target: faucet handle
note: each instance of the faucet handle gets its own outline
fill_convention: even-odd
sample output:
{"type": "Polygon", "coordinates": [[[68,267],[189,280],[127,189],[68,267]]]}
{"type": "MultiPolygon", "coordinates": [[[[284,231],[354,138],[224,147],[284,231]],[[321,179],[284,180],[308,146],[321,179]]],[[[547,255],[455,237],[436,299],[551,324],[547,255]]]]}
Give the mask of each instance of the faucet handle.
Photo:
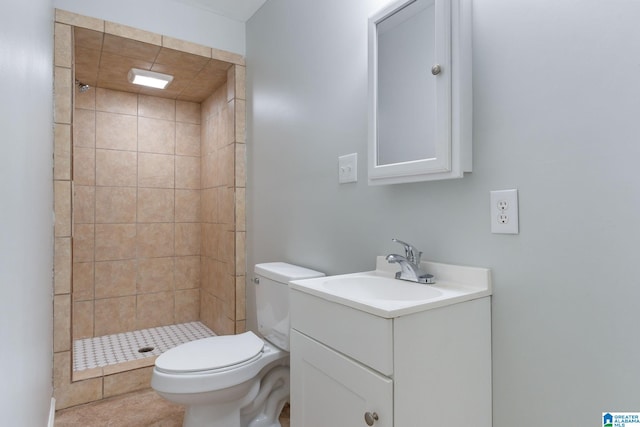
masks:
{"type": "Polygon", "coordinates": [[[420,265],[421,260],[422,252],[414,248],[415,252],[414,253],[414,264],[418,266],[420,265]]]}
{"type": "Polygon", "coordinates": [[[419,265],[422,253],[421,251],[420,251],[412,245],[395,238],[391,240],[404,246],[405,252],[406,257],[408,261],[416,265],[419,265]]]}

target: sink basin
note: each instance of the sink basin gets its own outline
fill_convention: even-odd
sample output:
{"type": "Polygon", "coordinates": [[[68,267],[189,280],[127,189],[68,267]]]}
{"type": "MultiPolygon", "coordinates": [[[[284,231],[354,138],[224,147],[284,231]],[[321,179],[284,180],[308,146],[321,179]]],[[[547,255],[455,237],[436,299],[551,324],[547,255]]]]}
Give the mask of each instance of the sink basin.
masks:
{"type": "Polygon", "coordinates": [[[412,283],[391,278],[372,275],[361,275],[346,277],[335,276],[326,278],[321,285],[330,292],[339,293],[344,297],[354,299],[367,300],[406,301],[427,300],[442,296],[441,291],[428,285],[412,283]]]}
{"type": "Polygon", "coordinates": [[[369,313],[384,318],[393,318],[491,295],[490,271],[487,269],[426,262],[422,262],[423,270],[435,275],[436,284],[421,284],[395,279],[394,275],[397,266],[389,264],[383,256],[376,259],[376,270],[365,272],[291,281],[289,285],[292,291],[299,291],[369,313]]]}

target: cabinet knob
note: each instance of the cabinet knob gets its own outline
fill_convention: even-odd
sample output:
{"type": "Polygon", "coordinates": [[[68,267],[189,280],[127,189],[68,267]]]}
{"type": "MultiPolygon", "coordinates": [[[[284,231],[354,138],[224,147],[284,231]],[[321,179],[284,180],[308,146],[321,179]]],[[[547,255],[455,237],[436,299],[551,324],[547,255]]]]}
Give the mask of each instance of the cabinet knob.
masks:
{"type": "Polygon", "coordinates": [[[254,277],[256,278],[253,278],[253,282],[256,284],[260,284],[260,281],[258,277],[254,277]]]}
{"type": "Polygon", "coordinates": [[[441,66],[439,64],[435,64],[431,69],[431,72],[434,76],[440,74],[441,70],[441,66]]]}
{"type": "Polygon", "coordinates": [[[376,412],[370,413],[372,412],[366,412],[364,415],[364,417],[365,421],[368,426],[372,426],[379,418],[377,413],[376,412]]]}

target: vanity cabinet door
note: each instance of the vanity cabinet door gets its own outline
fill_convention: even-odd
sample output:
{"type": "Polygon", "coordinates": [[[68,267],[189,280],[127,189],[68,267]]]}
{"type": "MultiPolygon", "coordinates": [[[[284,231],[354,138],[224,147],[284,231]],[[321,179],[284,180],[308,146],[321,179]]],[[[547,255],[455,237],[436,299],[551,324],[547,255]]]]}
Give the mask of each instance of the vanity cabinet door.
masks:
{"type": "Polygon", "coordinates": [[[295,330],[291,330],[291,425],[309,427],[354,427],[372,425],[379,427],[391,427],[393,423],[393,384],[391,378],[385,377],[295,330]]]}

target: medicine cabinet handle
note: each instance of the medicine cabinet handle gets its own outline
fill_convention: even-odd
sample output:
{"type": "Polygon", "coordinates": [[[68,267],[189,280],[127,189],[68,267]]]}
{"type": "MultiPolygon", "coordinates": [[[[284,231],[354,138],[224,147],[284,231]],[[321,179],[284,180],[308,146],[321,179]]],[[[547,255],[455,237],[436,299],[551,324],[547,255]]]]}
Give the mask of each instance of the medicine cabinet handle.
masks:
{"type": "Polygon", "coordinates": [[[364,415],[364,417],[365,421],[368,426],[372,426],[379,418],[377,413],[376,412],[370,413],[372,412],[366,412],[364,415]]]}

